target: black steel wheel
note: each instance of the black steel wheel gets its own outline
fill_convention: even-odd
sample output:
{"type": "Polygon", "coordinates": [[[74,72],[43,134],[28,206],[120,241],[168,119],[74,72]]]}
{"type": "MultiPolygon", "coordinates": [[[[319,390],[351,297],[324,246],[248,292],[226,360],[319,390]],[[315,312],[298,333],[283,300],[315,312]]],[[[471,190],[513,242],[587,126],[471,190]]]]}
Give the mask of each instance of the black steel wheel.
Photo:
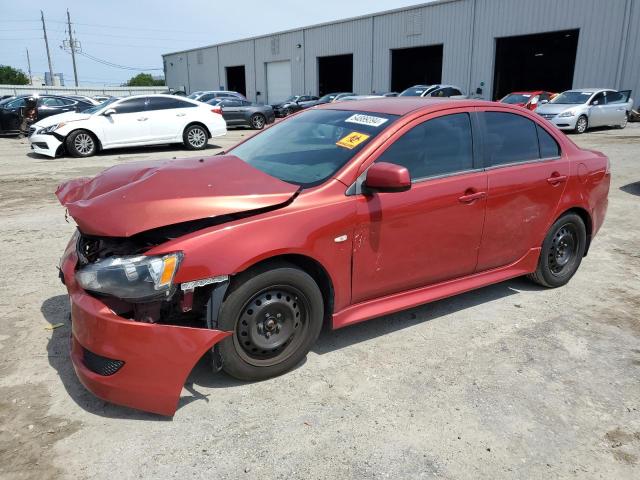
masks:
{"type": "Polygon", "coordinates": [[[281,374],[291,369],[304,358],[320,333],[324,312],[324,305],[321,292],[312,277],[291,264],[280,263],[265,265],[236,277],[222,306],[218,329],[232,331],[233,335],[226,339],[217,346],[222,360],[222,368],[229,374],[242,380],[261,380],[281,374]]]}
{"type": "Polygon", "coordinates": [[[259,130],[263,129],[266,123],[266,121],[265,117],[261,114],[255,114],[250,118],[250,122],[253,129],[255,129],[259,130]]]}
{"type": "Polygon", "coordinates": [[[574,213],[570,213],[563,216],[555,222],[549,231],[543,243],[537,268],[535,272],[528,276],[535,282],[546,287],[557,287],[566,284],[576,272],[584,255],[586,246],[586,228],[584,222],[580,216],[574,213]]]}

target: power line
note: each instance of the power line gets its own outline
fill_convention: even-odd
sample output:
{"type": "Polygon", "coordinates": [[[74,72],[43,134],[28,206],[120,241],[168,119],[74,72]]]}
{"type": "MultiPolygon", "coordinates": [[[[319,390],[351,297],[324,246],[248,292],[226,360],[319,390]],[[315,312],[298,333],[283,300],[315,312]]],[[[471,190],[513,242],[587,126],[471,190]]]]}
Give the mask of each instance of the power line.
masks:
{"type": "Polygon", "coordinates": [[[121,65],[98,58],[86,53],[87,52],[80,51],[79,54],[94,61],[110,67],[128,70],[144,71],[151,70],[163,70],[163,68],[156,68],[134,67],[121,65]]]}

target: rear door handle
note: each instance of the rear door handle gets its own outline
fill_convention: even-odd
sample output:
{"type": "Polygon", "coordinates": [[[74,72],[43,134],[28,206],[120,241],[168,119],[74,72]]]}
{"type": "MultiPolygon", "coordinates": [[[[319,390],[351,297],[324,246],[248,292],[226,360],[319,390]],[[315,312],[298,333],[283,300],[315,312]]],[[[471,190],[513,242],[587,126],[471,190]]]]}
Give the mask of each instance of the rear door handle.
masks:
{"type": "Polygon", "coordinates": [[[552,185],[557,185],[566,181],[568,177],[567,175],[555,175],[548,178],[547,177],[547,182],[552,185]]]}
{"type": "Polygon", "coordinates": [[[486,197],[486,192],[476,192],[474,193],[466,194],[460,197],[459,198],[458,200],[462,203],[468,204],[480,199],[486,197]]]}
{"type": "Polygon", "coordinates": [[[186,116],[186,113],[177,113],[176,116],[178,117],[182,117],[186,116]]]}
{"type": "Polygon", "coordinates": [[[146,117],[141,117],[136,120],[141,121],[145,121],[149,119],[146,117]]]}

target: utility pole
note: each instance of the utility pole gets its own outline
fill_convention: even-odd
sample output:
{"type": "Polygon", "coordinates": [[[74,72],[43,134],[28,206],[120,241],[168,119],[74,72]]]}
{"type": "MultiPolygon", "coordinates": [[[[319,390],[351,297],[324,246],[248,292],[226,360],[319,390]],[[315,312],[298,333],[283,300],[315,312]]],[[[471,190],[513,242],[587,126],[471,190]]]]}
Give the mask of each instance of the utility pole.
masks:
{"type": "Polygon", "coordinates": [[[68,28],[69,38],[69,42],[72,58],[73,67],[74,73],[75,86],[78,87],[78,79],[76,63],[75,54],[75,46],[72,34],[72,30],[69,11],[67,8],[68,28]]]}
{"type": "Polygon", "coordinates": [[[33,79],[32,75],[30,59],[29,52],[28,48],[26,48],[26,52],[28,65],[28,69],[30,84],[33,85],[33,79]]]}
{"type": "Polygon", "coordinates": [[[43,30],[48,62],[50,77],[50,81],[53,86],[54,83],[54,77],[51,58],[48,41],[43,11],[41,9],[41,18],[43,30]]]}

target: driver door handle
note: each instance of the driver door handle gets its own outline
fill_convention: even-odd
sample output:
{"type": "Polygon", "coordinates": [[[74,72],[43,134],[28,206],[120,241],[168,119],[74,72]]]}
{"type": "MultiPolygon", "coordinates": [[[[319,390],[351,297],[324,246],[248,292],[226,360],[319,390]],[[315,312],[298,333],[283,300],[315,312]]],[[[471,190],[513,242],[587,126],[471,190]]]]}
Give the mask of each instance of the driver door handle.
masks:
{"type": "Polygon", "coordinates": [[[178,117],[182,117],[186,116],[186,113],[177,113],[176,116],[178,117]]]}
{"type": "Polygon", "coordinates": [[[466,194],[458,198],[458,200],[462,203],[469,204],[474,202],[475,201],[486,197],[486,192],[477,192],[473,193],[466,194]]]}
{"type": "Polygon", "coordinates": [[[145,121],[149,119],[146,117],[141,117],[136,120],[141,121],[145,121]]]}

